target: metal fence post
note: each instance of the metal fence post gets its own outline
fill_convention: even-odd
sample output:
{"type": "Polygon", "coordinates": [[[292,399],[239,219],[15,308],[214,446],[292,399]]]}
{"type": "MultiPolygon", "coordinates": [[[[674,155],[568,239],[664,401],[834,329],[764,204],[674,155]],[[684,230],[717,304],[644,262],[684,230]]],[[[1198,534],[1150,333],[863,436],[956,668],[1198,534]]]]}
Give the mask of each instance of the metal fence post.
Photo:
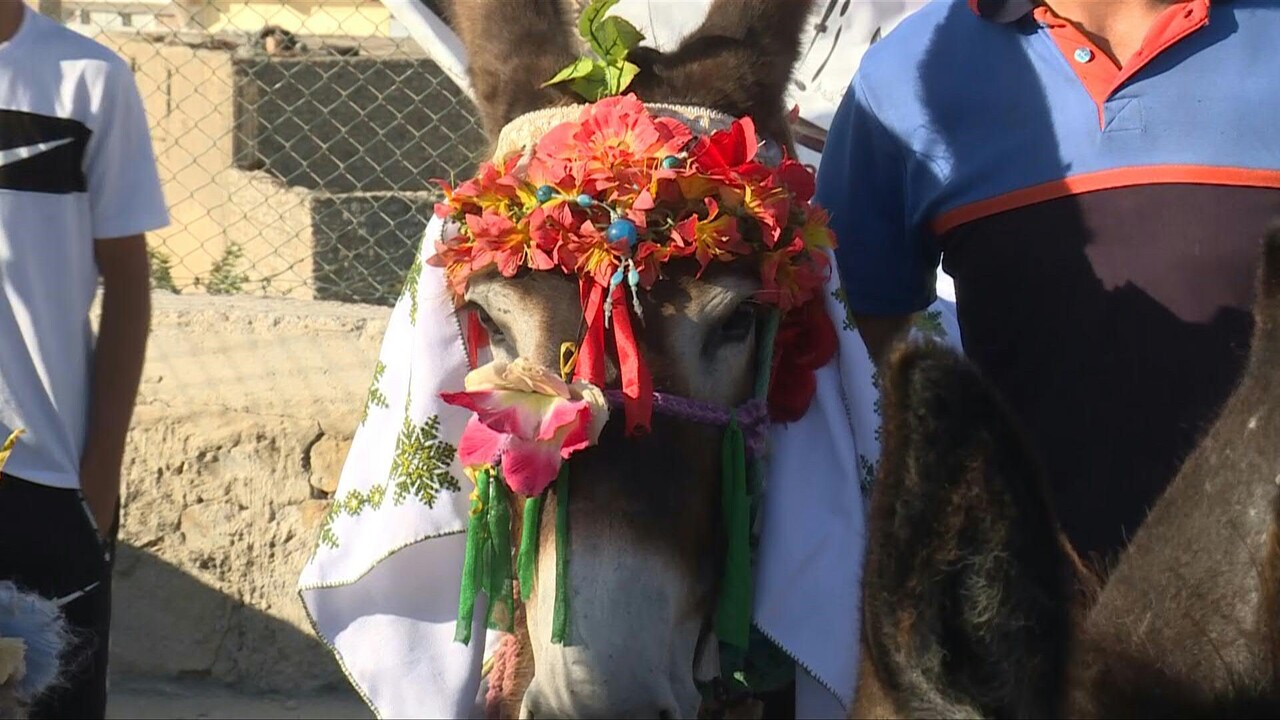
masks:
{"type": "Polygon", "coordinates": [[[60,22],[64,20],[62,12],[63,6],[62,0],[39,0],[38,5],[39,12],[60,22]]]}

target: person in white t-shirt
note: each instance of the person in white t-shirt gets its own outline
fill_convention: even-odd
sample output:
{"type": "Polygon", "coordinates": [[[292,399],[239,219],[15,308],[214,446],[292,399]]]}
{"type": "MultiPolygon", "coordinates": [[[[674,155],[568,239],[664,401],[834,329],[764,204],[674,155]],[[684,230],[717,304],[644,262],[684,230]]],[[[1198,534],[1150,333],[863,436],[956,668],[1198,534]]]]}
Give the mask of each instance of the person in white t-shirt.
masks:
{"type": "Polygon", "coordinates": [[[169,223],[142,104],[129,64],[104,47],[29,9],[21,0],[0,0],[0,441],[16,430],[25,430],[0,479],[0,578],[60,602],[77,641],[66,655],[64,683],[35,704],[32,717],[105,717],[111,567],[118,512],[122,456],[139,384],[150,322],[149,267],[144,234],[169,223]],[[96,343],[88,314],[100,281],[103,288],[101,322],[96,343]]]}

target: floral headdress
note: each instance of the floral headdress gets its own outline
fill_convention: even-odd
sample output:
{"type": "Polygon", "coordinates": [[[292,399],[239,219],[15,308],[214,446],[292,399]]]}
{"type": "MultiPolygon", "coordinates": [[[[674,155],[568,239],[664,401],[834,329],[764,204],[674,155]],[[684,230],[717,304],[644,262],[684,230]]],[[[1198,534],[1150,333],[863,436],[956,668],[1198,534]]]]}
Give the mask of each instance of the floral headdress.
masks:
{"type": "MultiPolygon", "coordinates": [[[[446,199],[435,210],[452,227],[427,263],[444,269],[454,292],[461,298],[469,279],[477,272],[494,270],[509,278],[524,270],[563,272],[580,278],[588,330],[579,361],[579,376],[597,383],[603,377],[603,332],[612,326],[621,360],[629,430],[647,429],[649,414],[644,404],[649,382],[643,367],[628,367],[627,357],[638,358],[628,309],[643,322],[639,294],[666,276],[673,262],[692,263],[699,275],[714,263],[753,262],[762,282],[757,301],[810,324],[827,316],[800,310],[818,296],[831,271],[827,252],[835,245],[825,212],[813,203],[813,171],[789,157],[771,167],[759,157],[760,142],[750,118],[734,119],[728,128],[700,137],[678,119],[654,115],[634,94],[607,98],[583,107],[577,119],[551,128],[530,151],[516,151],[481,165],[476,176],[454,187],[442,181],[446,199]]],[[[776,410],[809,404],[807,397],[770,402],[776,410]]]]}

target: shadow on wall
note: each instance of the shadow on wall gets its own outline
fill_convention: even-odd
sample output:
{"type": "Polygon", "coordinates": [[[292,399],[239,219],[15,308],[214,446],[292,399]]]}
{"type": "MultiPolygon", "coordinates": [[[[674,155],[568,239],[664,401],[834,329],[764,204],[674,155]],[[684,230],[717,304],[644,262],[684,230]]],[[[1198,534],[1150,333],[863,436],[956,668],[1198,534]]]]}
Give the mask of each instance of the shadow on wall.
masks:
{"type": "Polygon", "coordinates": [[[233,684],[249,691],[295,694],[350,689],[331,653],[317,638],[286,622],[235,599],[147,551],[123,543],[119,546],[114,580],[112,645],[111,660],[113,677],[176,680],[212,680],[233,684]]]}

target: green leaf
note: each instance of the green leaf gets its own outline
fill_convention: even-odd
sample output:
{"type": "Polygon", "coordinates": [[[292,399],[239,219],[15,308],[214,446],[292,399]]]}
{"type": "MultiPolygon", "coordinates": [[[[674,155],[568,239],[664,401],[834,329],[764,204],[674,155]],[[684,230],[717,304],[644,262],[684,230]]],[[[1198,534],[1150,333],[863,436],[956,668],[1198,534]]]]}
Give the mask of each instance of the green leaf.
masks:
{"type": "Polygon", "coordinates": [[[608,95],[607,67],[599,63],[593,63],[590,73],[584,77],[576,78],[570,81],[570,89],[590,102],[594,102],[608,95]]]}
{"type": "Polygon", "coordinates": [[[542,85],[542,87],[568,82],[572,91],[593,103],[607,96],[621,94],[630,84],[639,71],[639,67],[626,61],[627,54],[644,39],[644,35],[624,18],[606,17],[606,13],[620,0],[592,0],[579,19],[579,32],[600,59],[580,58],[542,85]]]}
{"type": "Polygon", "coordinates": [[[604,19],[594,28],[593,35],[597,40],[598,46],[592,45],[604,60],[616,62],[624,60],[631,49],[635,47],[644,39],[644,35],[624,18],[616,17],[609,17],[604,19]]]}
{"type": "Polygon", "coordinates": [[[609,65],[604,67],[605,80],[609,95],[619,95],[630,83],[639,71],[639,67],[629,62],[624,62],[619,66],[609,65]]]}
{"type": "Polygon", "coordinates": [[[589,76],[596,68],[599,63],[589,58],[580,58],[560,71],[556,76],[542,84],[542,88],[548,86],[589,76]]]}
{"type": "Polygon", "coordinates": [[[578,28],[581,37],[591,45],[592,49],[596,51],[601,58],[607,57],[602,49],[596,46],[593,39],[593,28],[619,0],[593,0],[585,9],[579,20],[578,28]]]}

